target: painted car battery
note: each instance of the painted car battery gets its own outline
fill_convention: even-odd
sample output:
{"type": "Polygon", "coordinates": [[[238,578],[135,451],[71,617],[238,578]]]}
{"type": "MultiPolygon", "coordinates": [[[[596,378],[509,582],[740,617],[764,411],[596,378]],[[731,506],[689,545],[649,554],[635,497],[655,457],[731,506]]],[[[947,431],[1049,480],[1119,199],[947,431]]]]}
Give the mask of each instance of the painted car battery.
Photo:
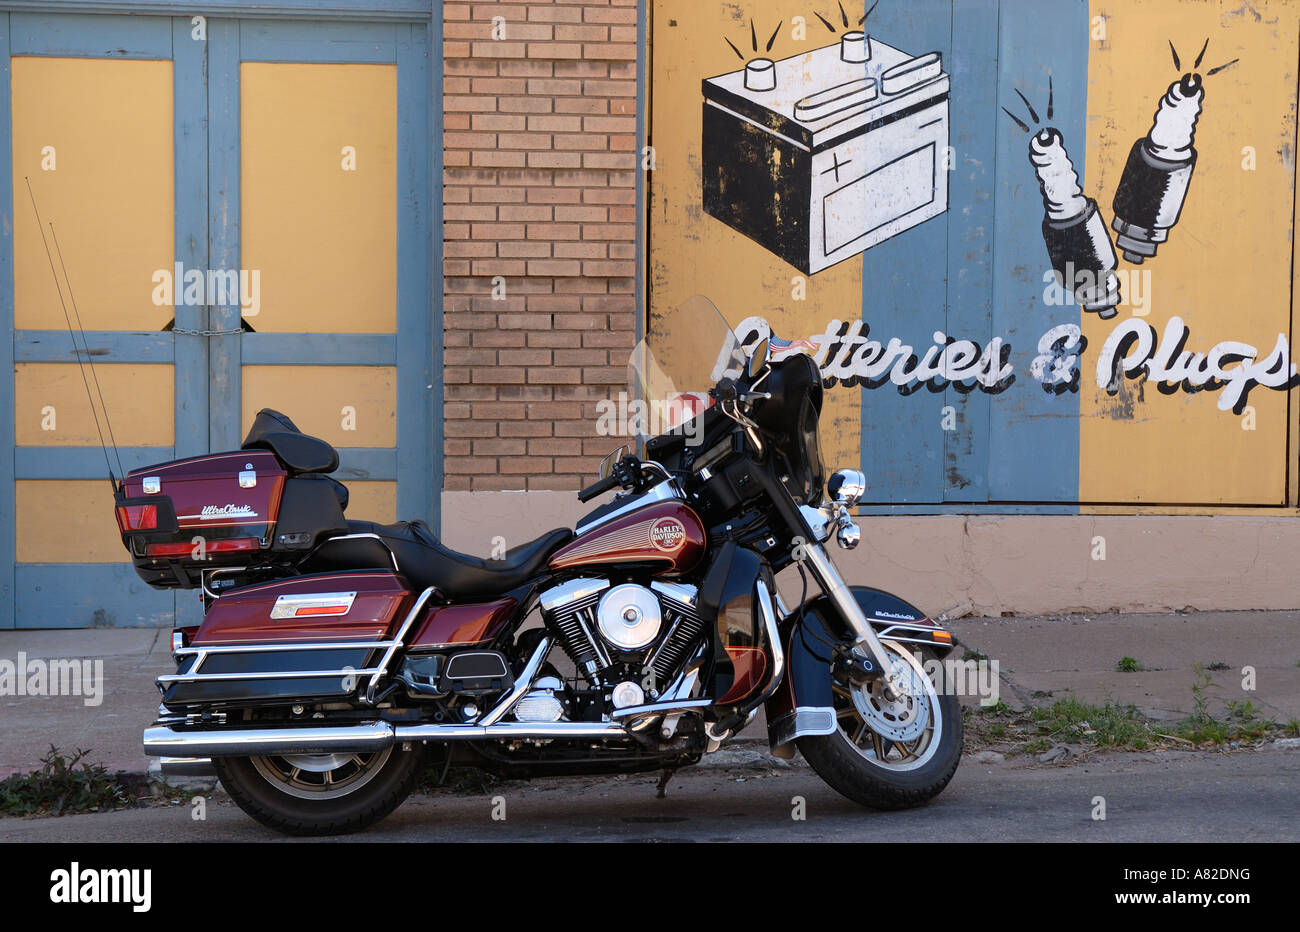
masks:
{"type": "Polygon", "coordinates": [[[914,56],[860,32],[844,34],[839,43],[779,60],[755,59],[742,69],[703,80],[702,183],[704,210],[808,275],[818,272],[946,211],[949,78],[936,51],[914,56]]]}

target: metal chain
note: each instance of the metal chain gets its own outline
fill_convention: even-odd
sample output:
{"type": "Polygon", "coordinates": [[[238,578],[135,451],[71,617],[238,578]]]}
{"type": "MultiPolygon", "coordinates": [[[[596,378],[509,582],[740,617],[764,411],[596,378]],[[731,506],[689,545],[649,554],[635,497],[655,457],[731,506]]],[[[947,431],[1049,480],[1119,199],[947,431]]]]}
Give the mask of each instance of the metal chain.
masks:
{"type": "Polygon", "coordinates": [[[178,328],[174,327],[170,332],[183,335],[212,336],[229,335],[238,334],[244,332],[242,328],[219,330],[198,330],[178,328]]]}

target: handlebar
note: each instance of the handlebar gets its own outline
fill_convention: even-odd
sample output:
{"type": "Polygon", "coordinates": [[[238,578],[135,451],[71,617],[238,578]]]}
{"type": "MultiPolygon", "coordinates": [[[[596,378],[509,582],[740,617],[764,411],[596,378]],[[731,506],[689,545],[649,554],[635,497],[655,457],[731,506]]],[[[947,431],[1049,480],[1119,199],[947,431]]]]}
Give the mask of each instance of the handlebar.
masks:
{"type": "Polygon", "coordinates": [[[579,492],[578,497],[580,502],[585,503],[591,499],[621,485],[618,479],[613,474],[600,480],[579,492]]]}

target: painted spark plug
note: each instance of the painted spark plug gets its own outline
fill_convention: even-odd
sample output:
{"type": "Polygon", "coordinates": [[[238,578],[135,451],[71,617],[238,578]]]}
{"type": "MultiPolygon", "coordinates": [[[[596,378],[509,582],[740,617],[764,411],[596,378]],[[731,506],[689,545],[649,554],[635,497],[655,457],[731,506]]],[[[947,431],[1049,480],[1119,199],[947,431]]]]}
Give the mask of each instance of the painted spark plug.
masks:
{"type": "Polygon", "coordinates": [[[1059,285],[1071,291],[1081,306],[1105,319],[1115,316],[1120,297],[1119,283],[1115,272],[1117,261],[1107,228],[1095,200],[1082,194],[1075,169],[1065,149],[1061,132],[1053,127],[1046,127],[1030,138],[1029,157],[1037,176],[1044,204],[1043,236],[1053,272],[1059,285]]]}
{"type": "Polygon", "coordinates": [[[1193,146],[1196,123],[1202,108],[1204,89],[1200,74],[1188,73],[1171,85],[1159,104],[1150,133],[1135,142],[1121,177],[1113,202],[1114,214],[1112,225],[1117,234],[1116,241],[1128,261],[1139,264],[1155,254],[1177,222],[1187,194],[1197,155],[1193,146]]]}

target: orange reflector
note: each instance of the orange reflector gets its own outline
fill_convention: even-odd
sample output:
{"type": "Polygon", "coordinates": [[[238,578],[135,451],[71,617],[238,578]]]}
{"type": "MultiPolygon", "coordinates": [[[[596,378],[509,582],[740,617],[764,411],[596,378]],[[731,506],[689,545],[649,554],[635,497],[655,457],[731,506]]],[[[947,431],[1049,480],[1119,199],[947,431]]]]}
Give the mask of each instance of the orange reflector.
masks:
{"type": "Polygon", "coordinates": [[[953,639],[951,633],[944,631],[932,631],[932,640],[938,642],[942,642],[951,644],[953,639]]]}
{"type": "Polygon", "coordinates": [[[339,604],[337,605],[315,606],[308,606],[298,607],[295,611],[295,616],[319,615],[340,614],[346,614],[350,606],[345,604],[339,604]]]}

